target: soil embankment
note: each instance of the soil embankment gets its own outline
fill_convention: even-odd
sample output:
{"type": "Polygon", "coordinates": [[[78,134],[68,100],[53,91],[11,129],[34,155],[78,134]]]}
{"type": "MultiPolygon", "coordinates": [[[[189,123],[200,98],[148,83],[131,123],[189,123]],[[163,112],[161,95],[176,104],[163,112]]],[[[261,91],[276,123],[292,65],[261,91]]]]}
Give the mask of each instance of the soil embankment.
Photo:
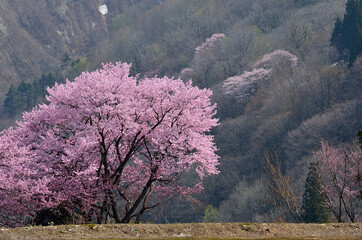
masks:
{"type": "Polygon", "coordinates": [[[112,224],[96,225],[92,224],[78,225],[68,225],[41,227],[27,227],[12,229],[0,228],[0,240],[23,239],[35,240],[38,239],[135,239],[218,239],[238,238],[251,239],[279,239],[277,238],[286,239],[362,239],[362,223],[350,223],[338,224],[334,223],[328,224],[295,224],[271,223],[193,223],[187,224],[112,224]]]}

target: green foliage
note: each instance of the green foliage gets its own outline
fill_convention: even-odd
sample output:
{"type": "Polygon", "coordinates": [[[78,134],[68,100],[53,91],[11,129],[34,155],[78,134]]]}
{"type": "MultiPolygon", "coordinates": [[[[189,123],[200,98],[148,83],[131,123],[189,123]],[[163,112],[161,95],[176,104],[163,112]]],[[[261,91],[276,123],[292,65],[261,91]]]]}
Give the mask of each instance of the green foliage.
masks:
{"type": "Polygon", "coordinates": [[[341,34],[342,34],[343,26],[343,22],[339,16],[336,20],[332,34],[331,40],[331,44],[335,46],[339,52],[343,52],[343,40],[341,34]]]}
{"type": "Polygon", "coordinates": [[[89,224],[87,225],[89,230],[93,230],[97,232],[98,232],[99,229],[98,228],[96,224],[90,223],[92,224],[89,224]]]}
{"type": "Polygon", "coordinates": [[[17,86],[11,86],[6,95],[4,102],[3,114],[10,118],[14,118],[20,114],[24,111],[30,110],[38,104],[45,101],[45,96],[47,93],[47,87],[53,87],[56,81],[61,82],[61,79],[53,73],[48,73],[50,74],[44,75],[38,80],[34,80],[30,82],[21,81],[17,86]]]}
{"type": "Polygon", "coordinates": [[[60,69],[63,70],[65,69],[71,64],[72,60],[69,55],[68,53],[65,53],[62,58],[61,60],[60,69]]]}
{"type": "Polygon", "coordinates": [[[346,4],[346,12],[343,21],[337,17],[332,35],[331,41],[331,45],[335,45],[340,54],[342,59],[345,59],[349,61],[350,67],[356,59],[359,54],[362,53],[362,0],[349,0],[346,4]]]}
{"type": "Polygon", "coordinates": [[[315,162],[311,164],[310,169],[308,176],[306,180],[305,189],[303,196],[303,204],[302,208],[303,212],[302,216],[304,221],[308,223],[325,223],[331,221],[329,212],[327,208],[323,206],[324,200],[327,196],[323,193],[321,184],[322,184],[320,175],[319,174],[319,164],[315,162]]]}
{"type": "Polygon", "coordinates": [[[9,90],[6,95],[5,101],[4,102],[4,106],[3,113],[7,115],[8,117],[13,118],[17,115],[22,112],[30,109],[35,106],[35,102],[36,94],[34,90],[33,84],[22,81],[22,82],[19,83],[17,87],[11,86],[9,90]]]}
{"type": "Polygon", "coordinates": [[[86,70],[87,65],[88,61],[88,59],[86,56],[85,58],[79,59],[78,59],[72,63],[73,71],[77,73],[78,74],[86,70]]]}
{"type": "Polygon", "coordinates": [[[210,205],[209,205],[205,208],[204,213],[203,222],[207,223],[218,222],[220,221],[220,215],[218,209],[210,205]]]}
{"type": "Polygon", "coordinates": [[[19,95],[18,89],[13,86],[12,85],[6,95],[6,97],[4,102],[4,106],[3,113],[12,118],[15,117],[18,108],[20,108],[19,95]]]}

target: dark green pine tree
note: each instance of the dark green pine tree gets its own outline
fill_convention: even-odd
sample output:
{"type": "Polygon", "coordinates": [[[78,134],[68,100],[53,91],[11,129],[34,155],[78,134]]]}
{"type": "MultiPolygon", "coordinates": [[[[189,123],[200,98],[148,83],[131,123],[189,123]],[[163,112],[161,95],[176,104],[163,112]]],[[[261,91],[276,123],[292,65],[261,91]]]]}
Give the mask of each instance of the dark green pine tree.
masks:
{"type": "Polygon", "coordinates": [[[43,102],[43,98],[42,94],[43,94],[40,84],[38,80],[33,80],[32,85],[33,93],[33,97],[32,102],[34,107],[35,106],[40,103],[43,102]]]}
{"type": "Polygon", "coordinates": [[[20,94],[21,107],[21,111],[23,111],[30,110],[33,106],[34,108],[33,101],[33,95],[34,93],[32,84],[24,81],[21,81],[18,86],[17,89],[20,94]]]}
{"type": "Polygon", "coordinates": [[[305,189],[303,196],[302,217],[305,223],[321,223],[330,222],[330,216],[329,212],[327,208],[323,206],[323,196],[322,191],[321,181],[319,173],[319,165],[316,161],[315,163],[311,163],[310,169],[308,176],[306,180],[305,189]]]}
{"type": "Polygon", "coordinates": [[[350,49],[352,46],[356,29],[356,25],[358,21],[358,12],[359,4],[360,0],[348,0],[346,4],[346,12],[344,16],[343,25],[342,35],[345,48],[350,49]]]}
{"type": "Polygon", "coordinates": [[[346,12],[343,21],[338,18],[335,23],[334,28],[331,39],[331,45],[335,45],[338,50],[342,59],[348,59],[350,67],[353,63],[358,55],[362,53],[362,0],[348,0],[346,4],[346,12]]]}
{"type": "Polygon", "coordinates": [[[11,118],[15,117],[17,113],[21,112],[21,105],[20,94],[17,88],[12,85],[6,94],[6,96],[5,98],[3,111],[7,116],[11,118]]]}
{"type": "Polygon", "coordinates": [[[342,35],[343,27],[343,21],[338,17],[335,22],[333,31],[331,39],[331,45],[334,45],[337,49],[340,54],[343,52],[344,48],[342,35]]]}
{"type": "Polygon", "coordinates": [[[47,95],[47,87],[53,87],[57,79],[56,78],[52,73],[47,74],[49,75],[42,75],[41,80],[40,78],[39,83],[41,94],[41,96],[44,97],[47,95]]]}
{"type": "Polygon", "coordinates": [[[355,31],[354,40],[351,47],[350,53],[350,57],[349,62],[352,64],[356,59],[362,52],[362,2],[359,4],[358,23],[355,28],[355,31]]]}
{"type": "Polygon", "coordinates": [[[63,70],[67,68],[67,67],[71,65],[72,60],[68,54],[69,53],[65,53],[62,58],[60,66],[60,69],[63,70]]]}
{"type": "Polygon", "coordinates": [[[349,0],[346,5],[346,13],[344,17],[343,28],[343,40],[346,48],[349,49],[350,55],[349,60],[350,66],[357,57],[362,51],[360,44],[362,43],[362,36],[361,32],[362,26],[362,0],[349,0]]]}

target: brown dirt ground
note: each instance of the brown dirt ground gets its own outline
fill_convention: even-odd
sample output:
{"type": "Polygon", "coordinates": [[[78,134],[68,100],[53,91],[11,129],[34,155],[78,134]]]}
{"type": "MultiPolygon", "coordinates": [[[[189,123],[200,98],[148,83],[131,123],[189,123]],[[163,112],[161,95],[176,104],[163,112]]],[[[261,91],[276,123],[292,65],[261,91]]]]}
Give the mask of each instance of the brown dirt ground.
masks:
{"type": "Polygon", "coordinates": [[[42,227],[26,227],[10,229],[4,228],[0,228],[0,239],[5,240],[22,239],[26,240],[49,239],[181,239],[236,239],[240,238],[247,239],[341,239],[362,239],[362,223],[348,223],[338,224],[334,223],[328,224],[296,224],[274,223],[187,223],[185,224],[108,224],[96,225],[92,224],[78,225],[66,225],[42,227]]]}

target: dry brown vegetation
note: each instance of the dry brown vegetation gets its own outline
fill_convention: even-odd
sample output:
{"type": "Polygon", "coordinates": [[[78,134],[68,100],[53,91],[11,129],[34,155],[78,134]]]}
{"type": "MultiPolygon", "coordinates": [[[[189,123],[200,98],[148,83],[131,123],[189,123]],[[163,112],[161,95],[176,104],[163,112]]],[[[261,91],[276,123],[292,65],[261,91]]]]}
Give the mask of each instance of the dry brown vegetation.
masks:
{"type": "Polygon", "coordinates": [[[350,223],[338,224],[334,223],[328,224],[297,224],[275,223],[187,223],[185,224],[113,224],[96,225],[92,224],[78,225],[67,225],[40,227],[26,227],[10,229],[0,228],[0,240],[23,239],[107,239],[295,239],[362,239],[362,223],[350,223]]]}

